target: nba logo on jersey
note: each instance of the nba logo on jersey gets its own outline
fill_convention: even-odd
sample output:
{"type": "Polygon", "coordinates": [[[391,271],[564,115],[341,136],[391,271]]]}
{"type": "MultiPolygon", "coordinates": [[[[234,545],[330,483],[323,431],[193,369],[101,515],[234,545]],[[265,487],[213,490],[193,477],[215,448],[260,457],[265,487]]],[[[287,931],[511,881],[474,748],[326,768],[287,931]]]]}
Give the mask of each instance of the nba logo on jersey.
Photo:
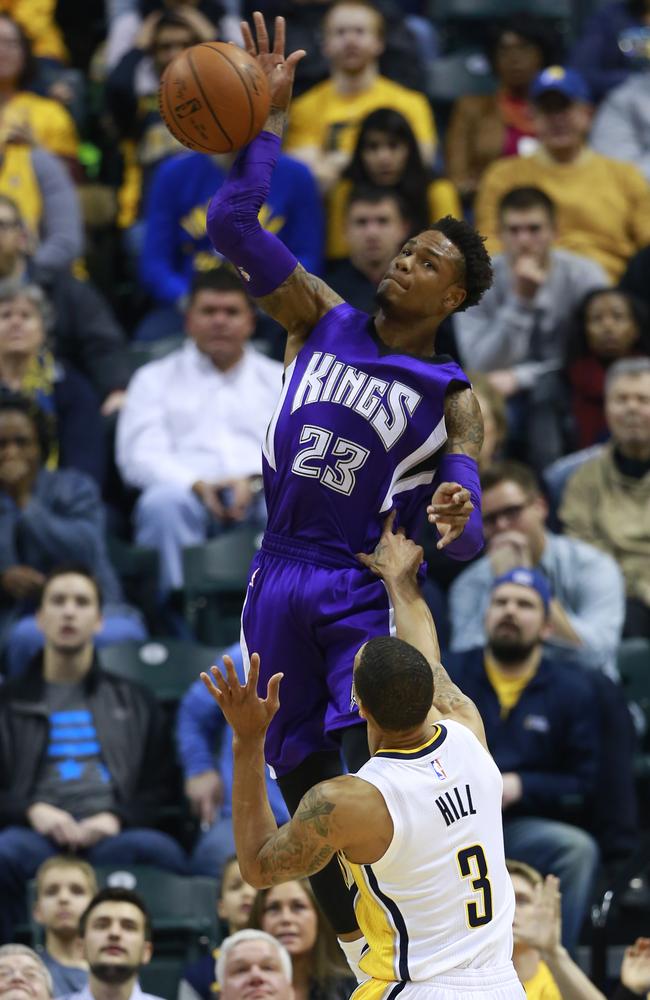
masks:
{"type": "Polygon", "coordinates": [[[431,766],[434,772],[439,780],[446,780],[447,776],[439,760],[436,758],[431,762],[431,766]]]}

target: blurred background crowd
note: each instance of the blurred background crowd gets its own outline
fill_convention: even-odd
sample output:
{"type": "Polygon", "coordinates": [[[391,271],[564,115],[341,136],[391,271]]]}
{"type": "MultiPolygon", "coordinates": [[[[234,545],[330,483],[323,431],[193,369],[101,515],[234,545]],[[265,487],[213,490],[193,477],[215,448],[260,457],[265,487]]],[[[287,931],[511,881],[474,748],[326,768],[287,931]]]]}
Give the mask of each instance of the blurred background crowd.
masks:
{"type": "MultiPolygon", "coordinates": [[[[469,219],[487,237],[495,282],[480,304],[444,322],[436,349],[457,359],[472,378],[486,427],[481,462],[485,550],[470,566],[446,559],[422,521],[428,571],[425,587],[450,672],[479,705],[503,780],[506,847],[525,885],[548,875],[560,877],[563,941],[603,990],[643,996],[650,987],[648,948],[642,943],[623,949],[650,932],[650,359],[650,2],[644,0],[267,0],[255,7],[246,0],[0,0],[0,664],[0,942],[48,942],[61,965],[84,973],[58,984],[56,996],[85,988],[89,962],[76,931],[49,938],[28,914],[48,875],[31,885],[38,866],[57,853],[80,855],[95,866],[100,883],[143,884],[163,946],[147,973],[162,996],[191,1000],[214,993],[213,957],[199,950],[247,923],[253,895],[235,868],[229,803],[232,769],[227,726],[195,677],[236,638],[247,569],[264,527],[260,448],[281,387],[283,331],[251,302],[237,275],[213,250],[204,231],[207,206],[234,158],[188,152],[166,130],[158,109],[158,80],[171,59],[189,45],[216,38],[241,43],[240,17],[286,15],[289,50],[304,46],[284,147],[259,219],[352,305],[372,313],[379,278],[407,236],[447,213],[469,219]],[[523,569],[521,600],[492,582],[523,569]]],[[[303,952],[290,949],[305,998],[346,996],[349,985],[308,886],[296,884],[257,897],[254,926],[273,932],[271,914],[310,914],[303,952]]],[[[97,887],[94,871],[58,863],[56,889],[80,880],[85,904],[97,887]]],[[[529,927],[523,966],[537,977],[534,995],[555,996],[529,953],[547,954],[529,927]]],[[[277,819],[287,818],[280,795],[269,784],[277,819]]]]}

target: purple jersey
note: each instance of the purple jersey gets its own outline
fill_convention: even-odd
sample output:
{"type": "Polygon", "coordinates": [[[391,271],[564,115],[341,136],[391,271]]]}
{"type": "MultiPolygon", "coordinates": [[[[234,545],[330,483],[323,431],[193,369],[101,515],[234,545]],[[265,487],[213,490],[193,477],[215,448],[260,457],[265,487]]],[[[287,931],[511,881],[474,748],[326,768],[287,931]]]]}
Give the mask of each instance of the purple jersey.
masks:
{"type": "Polygon", "coordinates": [[[385,516],[396,507],[400,523],[411,536],[416,532],[430,496],[438,461],[447,437],[444,416],[445,395],[450,382],[470,385],[461,368],[453,360],[419,358],[387,348],[378,338],[371,317],[343,303],[328,312],[313,329],[305,346],[285,372],[282,393],[268,429],[264,449],[264,475],[269,533],[335,550],[345,564],[359,551],[371,551],[378,541],[385,516]]]}

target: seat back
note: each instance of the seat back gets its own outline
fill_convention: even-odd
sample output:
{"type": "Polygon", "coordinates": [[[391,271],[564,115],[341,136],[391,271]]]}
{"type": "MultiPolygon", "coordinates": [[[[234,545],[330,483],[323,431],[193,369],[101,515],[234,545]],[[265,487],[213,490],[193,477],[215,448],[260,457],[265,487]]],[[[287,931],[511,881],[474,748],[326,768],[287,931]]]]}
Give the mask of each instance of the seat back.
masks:
{"type": "Polygon", "coordinates": [[[217,649],[192,642],[168,638],[157,638],[143,642],[130,641],[99,648],[98,654],[102,667],[109,672],[147,686],[161,703],[168,705],[176,705],[194,681],[215,662],[217,649]]]}

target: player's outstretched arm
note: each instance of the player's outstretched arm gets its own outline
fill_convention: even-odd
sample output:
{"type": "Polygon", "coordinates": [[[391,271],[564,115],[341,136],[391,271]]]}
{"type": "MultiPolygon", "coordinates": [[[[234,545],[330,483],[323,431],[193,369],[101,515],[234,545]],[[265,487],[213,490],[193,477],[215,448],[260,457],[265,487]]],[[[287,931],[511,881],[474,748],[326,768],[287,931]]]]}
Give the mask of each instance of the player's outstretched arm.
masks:
{"type": "Polygon", "coordinates": [[[269,682],[266,699],[256,694],[259,675],[259,656],[253,653],[246,685],[240,684],[232,660],[225,655],[226,676],[215,667],[200,676],[232,728],[234,768],[232,801],[234,834],[238,858],[243,878],[257,889],[313,874],[323,868],[338,850],[361,849],[361,858],[370,863],[383,855],[393,834],[377,834],[385,817],[385,805],[376,788],[350,775],[317,784],[304,796],[292,820],[279,829],[268,801],[265,779],[264,744],[267,729],[279,706],[279,687],[282,675],[277,673],[269,682]]]}
{"type": "Polygon", "coordinates": [[[271,178],[278,157],[297,64],[306,53],[300,49],[285,57],[285,23],[282,17],[275,18],[275,43],[271,49],[265,21],[261,13],[254,12],[256,42],[248,25],[243,21],[242,30],[246,51],[257,60],[268,79],[271,96],[271,110],[263,131],[239,153],[224,183],[211,200],[207,215],[207,231],[214,248],[235,265],[248,285],[249,292],[271,316],[288,331],[286,365],[293,360],[319,319],[343,300],[321,280],[305,271],[281,240],[261,227],[257,217],[269,193],[271,178]]]}
{"type": "Polygon", "coordinates": [[[406,537],[402,528],[393,533],[394,512],[386,519],[380,540],[372,554],[358,554],[359,560],[373,572],[384,580],[394,612],[398,637],[418,649],[430,663],[434,678],[433,706],[442,717],[451,718],[467,726],[487,749],[484,727],[478,710],[473,702],[451,679],[442,664],[436,627],[430,611],[421,595],[417,580],[417,572],[423,558],[423,549],[406,537]]]}

